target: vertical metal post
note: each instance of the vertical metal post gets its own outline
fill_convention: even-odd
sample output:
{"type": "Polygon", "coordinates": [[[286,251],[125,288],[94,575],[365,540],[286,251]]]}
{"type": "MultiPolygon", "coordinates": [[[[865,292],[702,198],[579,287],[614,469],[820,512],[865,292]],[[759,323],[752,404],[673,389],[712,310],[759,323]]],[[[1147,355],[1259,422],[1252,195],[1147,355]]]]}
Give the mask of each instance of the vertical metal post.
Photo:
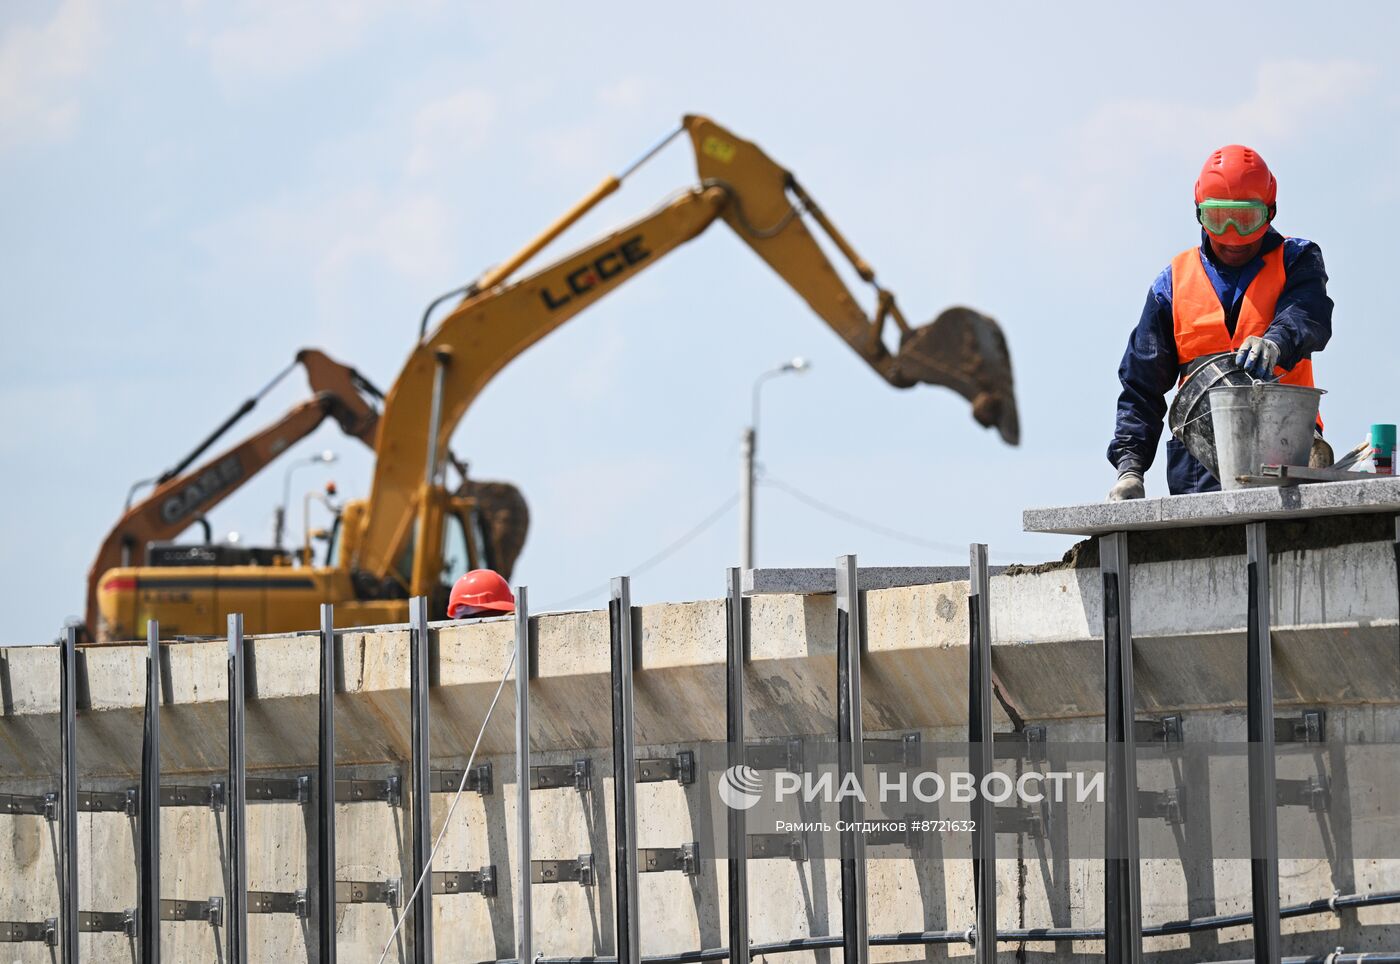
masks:
{"type": "Polygon", "coordinates": [[[1397,604],[1400,605],[1400,514],[1395,517],[1395,535],[1394,548],[1395,570],[1397,589],[1397,604]]]}
{"type": "Polygon", "coordinates": [[[79,960],[78,939],[79,901],[77,804],[78,780],[76,729],[76,654],[77,626],[68,626],[60,646],[60,704],[59,708],[61,761],[60,790],[62,817],[62,865],[60,873],[61,964],[76,964],[79,960]]]}
{"type": "MultiPolygon", "coordinates": [[[[411,647],[410,660],[413,835],[413,880],[418,880],[428,867],[432,844],[431,805],[431,772],[429,698],[429,674],[430,658],[427,596],[416,596],[409,603],[411,647]]],[[[431,887],[423,885],[414,901],[414,964],[431,964],[433,957],[431,887]]]]}
{"type": "Polygon", "coordinates": [[[227,799],[228,849],[228,881],[226,898],[229,964],[248,964],[247,931],[247,849],[245,711],[246,690],[243,615],[236,613],[228,616],[228,661],[227,666],[229,779],[227,799]]]}
{"type": "Polygon", "coordinates": [[[630,578],[616,577],[611,582],[610,617],[611,667],[614,775],[616,950],[617,964],[639,964],[639,928],[637,898],[634,710],[633,703],[633,655],[632,608],[630,602],[630,578]]]}
{"type": "Polygon", "coordinates": [[[139,900],[139,945],[143,964],[159,964],[160,958],[160,684],[159,624],[152,618],[147,625],[146,699],[145,704],[139,803],[139,838],[140,860],[139,900]]]}
{"type": "Polygon", "coordinates": [[[519,917],[517,929],[516,959],[523,964],[533,961],[532,942],[533,934],[531,852],[529,683],[533,672],[530,646],[528,588],[520,585],[515,590],[515,650],[517,809],[518,828],[517,887],[519,894],[519,917]]]}
{"type": "MultiPolygon", "coordinates": [[[[861,675],[863,640],[857,561],[853,554],[836,559],[836,629],[838,709],[838,754],[841,786],[853,773],[859,780],[863,775],[863,741],[861,675]]],[[[843,795],[840,805],[840,817],[848,828],[841,833],[842,929],[844,961],[848,964],[864,964],[868,959],[868,923],[866,917],[865,836],[852,828],[863,819],[863,807],[853,795],[843,795]]]]}
{"type": "Polygon", "coordinates": [[[1103,583],[1105,693],[1106,799],[1105,828],[1105,956],[1108,964],[1139,964],[1142,954],[1140,881],[1138,861],[1138,836],[1134,685],[1129,556],[1125,531],[1099,537],[1100,567],[1103,583]]]}
{"type": "Polygon", "coordinates": [[[994,740],[992,728],[992,649],[987,545],[973,543],[970,547],[969,587],[969,763],[978,791],[972,802],[973,835],[972,840],[976,927],[975,959],[978,964],[997,964],[996,848],[995,809],[980,791],[984,777],[994,768],[994,740]]]}
{"type": "Polygon", "coordinates": [[[1277,964],[1281,953],[1275,763],[1273,718],[1274,714],[1270,612],[1270,573],[1265,522],[1254,522],[1245,526],[1248,579],[1247,657],[1247,722],[1249,746],[1249,800],[1250,812],[1254,958],[1257,964],[1277,964]]]}
{"type": "MultiPolygon", "coordinates": [[[[745,764],[744,673],[748,657],[747,623],[742,589],[741,568],[727,569],[726,615],[727,619],[726,704],[727,766],[731,768],[745,764]]],[[[727,808],[728,831],[728,932],[730,964],[750,964],[748,930],[747,831],[746,810],[731,806],[727,808]]]]}
{"type": "Polygon", "coordinates": [[[335,796],[335,731],[334,698],[336,687],[336,660],[333,604],[322,604],[320,611],[319,721],[317,799],[318,874],[317,879],[319,964],[336,964],[336,908],[335,891],[336,869],[335,796]]]}
{"type": "Polygon", "coordinates": [[[745,428],[741,441],[741,480],[739,509],[741,537],[741,569],[751,569],[754,564],[754,498],[755,476],[756,432],[755,426],[745,428]]]}

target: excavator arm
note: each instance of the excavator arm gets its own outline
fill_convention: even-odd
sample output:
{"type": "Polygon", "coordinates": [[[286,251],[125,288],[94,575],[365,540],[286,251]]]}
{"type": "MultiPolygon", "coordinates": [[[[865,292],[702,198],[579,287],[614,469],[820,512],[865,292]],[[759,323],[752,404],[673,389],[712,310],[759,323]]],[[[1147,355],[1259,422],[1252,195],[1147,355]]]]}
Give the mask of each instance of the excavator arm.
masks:
{"type": "Polygon", "coordinates": [[[294,443],[309,435],[328,417],[334,418],[345,432],[374,448],[379,415],[372,403],[380,397],[378,391],[355,370],[318,351],[309,349],[299,352],[293,364],[250,399],[182,461],[157,479],[156,488],[144,499],[128,508],[104,540],[88,573],[86,627],[89,639],[97,639],[97,591],[102,575],[114,567],[144,565],[148,543],[172,540],[245,484],[294,443]],[[190,471],[184,471],[245,414],[298,363],[305,368],[314,397],[298,404],[274,423],[190,471]]]}
{"type": "Polygon", "coordinates": [[[676,132],[690,133],[701,182],[654,212],[520,281],[508,281],[516,270],[620,185],[622,177],[610,177],[521,251],[470,286],[463,300],[414,350],[385,401],[371,495],[354,564],[358,592],[372,596],[382,587],[392,592],[392,571],[419,520],[426,520],[449,439],[473,400],[502,368],[540,339],[722,218],[888,383],[901,388],[920,383],[947,385],[970,400],[979,423],[996,426],[1007,443],[1017,444],[1018,430],[1009,356],[997,323],[967,308],[949,309],[928,327],[908,327],[891,294],[874,282],[876,276],[790,174],[757,148],[703,117],[691,115],[676,132]],[[803,220],[809,215],[876,293],[875,317],[866,316],[803,220]],[[883,343],[883,327],[891,319],[901,331],[900,351],[892,355],[883,343]]]}
{"type": "Polygon", "coordinates": [[[911,329],[891,292],[878,284],[874,270],[855,250],[790,172],[773,161],[757,145],[739,138],[705,117],[690,115],[682,122],[692,141],[702,185],[722,187],[728,199],[721,217],[844,341],[893,387],[904,388],[919,384],[937,384],[952,388],[972,403],[974,417],[983,425],[996,427],[1007,444],[1019,444],[1019,430],[1009,353],[999,326],[990,318],[965,307],[949,308],[928,325],[911,329]],[[867,317],[806,225],[803,214],[810,218],[848,261],[859,277],[875,289],[875,317],[867,317]],[[899,351],[892,355],[883,343],[886,321],[893,321],[900,332],[899,351]]]}

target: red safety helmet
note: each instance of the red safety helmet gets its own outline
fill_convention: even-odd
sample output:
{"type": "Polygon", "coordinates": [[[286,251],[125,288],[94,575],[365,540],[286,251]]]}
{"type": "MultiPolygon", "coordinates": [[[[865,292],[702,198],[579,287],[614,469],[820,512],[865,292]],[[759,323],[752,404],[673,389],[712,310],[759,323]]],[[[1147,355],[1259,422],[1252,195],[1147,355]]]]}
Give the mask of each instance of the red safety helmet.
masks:
{"type": "MultiPolygon", "coordinates": [[[[1248,245],[1262,237],[1276,211],[1277,182],[1264,160],[1256,151],[1243,145],[1233,144],[1218,149],[1208,157],[1195,184],[1194,194],[1198,221],[1212,213],[1201,208],[1204,202],[1235,202],[1243,208],[1242,201],[1266,206],[1265,217],[1248,220],[1241,211],[1236,221],[1223,220],[1216,226],[1202,222],[1222,245],[1248,245]]],[[[1215,216],[1226,219],[1230,211],[1214,211],[1215,216]]]]}
{"type": "Polygon", "coordinates": [[[452,588],[447,608],[447,618],[454,619],[486,612],[514,613],[515,609],[514,597],[505,579],[493,570],[477,569],[469,572],[458,579],[452,588]]]}

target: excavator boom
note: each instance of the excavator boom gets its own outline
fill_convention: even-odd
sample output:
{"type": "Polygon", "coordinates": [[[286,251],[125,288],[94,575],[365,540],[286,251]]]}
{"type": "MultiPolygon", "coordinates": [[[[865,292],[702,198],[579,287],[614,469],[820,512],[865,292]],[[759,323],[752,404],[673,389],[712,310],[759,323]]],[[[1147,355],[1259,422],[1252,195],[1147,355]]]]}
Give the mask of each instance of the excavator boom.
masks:
{"type": "Polygon", "coordinates": [[[968,308],[950,308],[930,325],[914,329],[905,322],[892,294],[875,283],[875,275],[792,176],[758,148],[704,117],[690,115],[681,122],[694,147],[701,183],[651,214],[521,280],[510,282],[511,275],[620,184],[621,178],[609,177],[543,234],[469,288],[463,301],[415,348],[385,401],[371,493],[353,565],[358,593],[397,592],[392,572],[415,530],[430,521],[432,494],[449,438],[474,399],[496,373],[537,341],[722,218],[889,384],[902,388],[921,383],[946,385],[970,400],[977,421],[997,428],[1005,441],[1016,445],[1019,435],[1010,362],[1004,337],[994,321],[968,308]],[[876,309],[872,318],[861,309],[804,221],[809,215],[865,281],[875,287],[876,309]],[[900,330],[900,348],[892,355],[883,342],[883,328],[891,320],[900,330]]]}

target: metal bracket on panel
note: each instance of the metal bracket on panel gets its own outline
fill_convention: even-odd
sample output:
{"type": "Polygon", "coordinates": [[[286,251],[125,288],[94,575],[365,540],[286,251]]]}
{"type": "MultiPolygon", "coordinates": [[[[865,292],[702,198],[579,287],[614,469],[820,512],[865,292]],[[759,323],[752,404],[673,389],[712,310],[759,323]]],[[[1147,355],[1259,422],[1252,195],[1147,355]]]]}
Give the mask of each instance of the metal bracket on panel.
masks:
{"type": "Polygon", "coordinates": [[[36,922],[16,922],[0,921],[0,943],[42,943],[50,947],[58,946],[57,925],[57,917],[36,922]]]}
{"type": "Polygon", "coordinates": [[[744,755],[746,765],[756,770],[778,770],[796,773],[803,773],[803,742],[799,739],[792,739],[782,742],[756,743],[745,744],[744,755]]]}
{"type": "Polygon", "coordinates": [[[336,904],[381,904],[393,909],[399,907],[400,889],[400,879],[394,878],[381,881],[336,881],[335,892],[336,904]]]}
{"type": "Polygon", "coordinates": [[[57,793],[47,793],[42,795],[31,796],[10,794],[0,794],[0,814],[44,816],[50,823],[57,820],[57,793]]]}
{"type": "Polygon", "coordinates": [[[478,871],[433,871],[432,876],[432,891],[433,895],[474,893],[478,893],[485,897],[495,897],[497,893],[497,878],[495,865],[490,865],[478,871]]]}
{"type": "Polygon", "coordinates": [[[247,778],[245,782],[245,798],[247,802],[289,802],[305,805],[310,801],[311,778],[307,774],[291,778],[247,778]]]}
{"type": "MultiPolygon", "coordinates": [[[[494,788],[491,763],[489,761],[473,767],[467,775],[465,789],[483,796],[492,794],[494,788]]],[[[463,770],[458,769],[431,770],[431,793],[455,793],[462,784],[463,770]]]]}
{"type": "Polygon", "coordinates": [[[675,781],[683,786],[694,784],[696,775],[695,755],[693,751],[679,751],[675,757],[661,758],[646,758],[636,760],[636,783],[649,783],[669,781],[675,781]]]}
{"type": "Polygon", "coordinates": [[[698,853],[698,842],[690,842],[674,848],[638,848],[638,873],[647,873],[679,871],[688,877],[698,876],[700,869],[698,853]]]}
{"type": "Polygon", "coordinates": [[[903,817],[874,821],[876,826],[864,834],[867,846],[903,846],[912,851],[918,851],[922,849],[925,834],[919,833],[917,828],[921,818],[913,813],[903,817]],[[879,826],[883,823],[888,826],[879,826]]]}
{"type": "Polygon", "coordinates": [[[1299,717],[1275,718],[1274,723],[1275,743],[1320,743],[1325,741],[1325,726],[1326,714],[1325,710],[1318,709],[1305,711],[1299,717]]]}
{"type": "Polygon", "coordinates": [[[995,808],[995,829],[997,833],[1025,835],[1035,839],[1044,839],[1047,835],[1047,820],[1045,811],[1039,806],[1000,806],[995,808]]]}
{"type": "Polygon", "coordinates": [[[1162,819],[1170,826],[1179,826],[1186,822],[1186,803],[1177,787],[1158,790],[1149,790],[1139,789],[1137,799],[1138,819],[1162,819]]]}
{"type": "Polygon", "coordinates": [[[402,786],[401,775],[392,774],[382,779],[336,779],[335,784],[335,799],[337,803],[372,802],[382,802],[391,807],[400,807],[402,800],[402,786]]]}
{"type": "Polygon", "coordinates": [[[1135,743],[1139,746],[1166,748],[1183,743],[1183,717],[1179,714],[1144,720],[1134,720],[1133,726],[1135,743]]]}
{"type": "Polygon", "coordinates": [[[568,882],[577,882],[580,886],[589,887],[594,885],[595,881],[593,854],[582,854],[577,859],[565,860],[531,860],[531,884],[550,884],[568,882]]]}
{"type": "Polygon", "coordinates": [[[795,833],[760,833],[747,835],[748,859],[788,859],[798,862],[805,862],[808,858],[806,838],[795,833]]]}
{"type": "Polygon", "coordinates": [[[591,761],[588,757],[575,760],[570,764],[531,766],[530,771],[530,790],[541,790],[571,787],[580,792],[591,790],[591,761]]]}
{"type": "Polygon", "coordinates": [[[246,913],[253,914],[290,914],[299,919],[308,919],[307,892],[304,888],[288,892],[247,891],[246,913]]]}
{"type": "Polygon", "coordinates": [[[993,734],[993,753],[995,759],[1008,759],[1025,760],[1029,762],[1044,762],[1046,757],[1047,728],[1042,724],[1026,725],[1021,731],[997,732],[993,734]]]}
{"type": "Polygon", "coordinates": [[[1324,775],[1302,779],[1280,779],[1276,781],[1278,806],[1306,806],[1311,813],[1327,812],[1330,807],[1330,783],[1324,775]]]}
{"type": "Polygon", "coordinates": [[[139,808],[139,797],[137,788],[133,787],[122,791],[79,791],[77,795],[77,810],[81,812],[103,812],[122,813],[128,816],[136,816],[139,808]]]}
{"type": "Polygon", "coordinates": [[[132,909],[120,911],[103,912],[97,911],[78,911],[78,931],[86,933],[123,933],[132,938],[136,937],[136,911],[132,909]]]}
{"type": "Polygon", "coordinates": [[[195,921],[204,922],[214,927],[222,927],[224,915],[224,899],[220,897],[211,897],[205,900],[160,899],[159,917],[160,921],[195,921]]]}
{"type": "Polygon", "coordinates": [[[921,738],[919,732],[912,732],[893,739],[878,739],[867,738],[862,741],[862,761],[867,764],[897,764],[909,767],[917,766],[920,761],[920,750],[921,738]]]}
{"type": "Polygon", "coordinates": [[[206,786],[161,786],[160,791],[160,804],[161,808],[199,806],[206,807],[213,811],[222,811],[226,803],[226,788],[224,782],[213,782],[206,786]]]}

